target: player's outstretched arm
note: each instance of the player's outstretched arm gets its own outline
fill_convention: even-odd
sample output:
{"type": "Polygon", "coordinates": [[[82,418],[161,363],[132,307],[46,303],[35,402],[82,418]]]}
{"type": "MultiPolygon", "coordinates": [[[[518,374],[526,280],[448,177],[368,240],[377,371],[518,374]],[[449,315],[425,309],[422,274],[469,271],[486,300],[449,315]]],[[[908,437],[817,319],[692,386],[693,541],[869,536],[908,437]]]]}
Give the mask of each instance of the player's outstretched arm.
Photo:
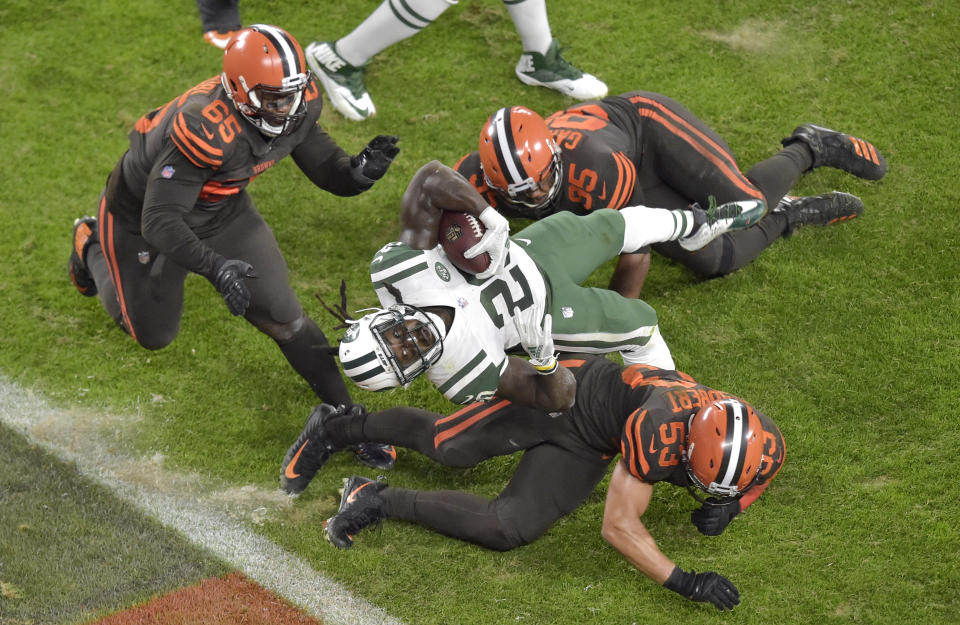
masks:
{"type": "Polygon", "coordinates": [[[616,466],[611,478],[605,505],[602,536],[639,570],[652,580],[689,599],[700,602],[709,602],[719,609],[731,609],[739,603],[739,594],[735,586],[723,576],[713,572],[700,573],[683,571],[661,552],[641,519],[651,499],[654,486],[631,475],[621,460],[616,466]]]}
{"type": "Polygon", "coordinates": [[[437,245],[440,219],[443,210],[462,211],[477,217],[488,207],[487,202],[467,180],[454,170],[434,159],[419,169],[409,184],[402,201],[400,241],[418,249],[431,249],[437,245]]]}
{"type": "Polygon", "coordinates": [[[557,365],[556,369],[548,375],[540,374],[528,360],[510,356],[508,362],[508,366],[502,375],[495,396],[516,403],[534,407],[549,412],[554,412],[566,410],[573,406],[576,394],[576,381],[572,372],[564,367],[557,365]]]}
{"type": "Polygon", "coordinates": [[[611,478],[606,499],[601,533],[604,539],[614,547],[634,566],[652,580],[659,584],[663,584],[669,576],[675,565],[669,558],[662,553],[641,519],[647,508],[653,493],[653,484],[642,481],[631,474],[622,461],[618,461],[611,478]]]}

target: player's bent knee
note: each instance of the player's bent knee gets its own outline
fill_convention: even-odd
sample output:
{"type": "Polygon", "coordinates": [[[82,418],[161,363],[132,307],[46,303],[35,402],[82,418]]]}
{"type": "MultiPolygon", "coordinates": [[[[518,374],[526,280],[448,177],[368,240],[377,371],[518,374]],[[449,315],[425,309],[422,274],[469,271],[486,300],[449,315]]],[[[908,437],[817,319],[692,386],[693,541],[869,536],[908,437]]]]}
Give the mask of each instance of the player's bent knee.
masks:
{"type": "Polygon", "coordinates": [[[283,345],[290,342],[296,338],[299,333],[303,330],[306,324],[306,316],[302,314],[292,321],[284,323],[277,322],[271,319],[249,319],[261,332],[266,334],[279,344],[283,345]]]}
{"type": "Polygon", "coordinates": [[[435,459],[445,466],[456,468],[472,468],[488,457],[481,457],[474,452],[475,446],[468,444],[463,446],[454,444],[441,444],[435,451],[435,459]]]}
{"type": "Polygon", "coordinates": [[[136,339],[139,345],[147,350],[154,351],[164,348],[172,342],[176,335],[175,333],[171,335],[165,334],[157,334],[155,333],[143,335],[137,334],[136,339]]]}

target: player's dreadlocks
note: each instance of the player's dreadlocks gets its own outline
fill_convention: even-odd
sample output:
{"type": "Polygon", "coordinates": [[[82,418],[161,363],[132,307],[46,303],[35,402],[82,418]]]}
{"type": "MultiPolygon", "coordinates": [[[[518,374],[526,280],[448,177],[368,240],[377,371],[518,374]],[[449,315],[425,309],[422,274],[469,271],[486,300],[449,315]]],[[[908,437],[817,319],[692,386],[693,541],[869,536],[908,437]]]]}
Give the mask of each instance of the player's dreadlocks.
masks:
{"type": "MultiPolygon", "coordinates": [[[[325,302],[319,293],[315,293],[315,296],[321,304],[340,324],[334,327],[335,330],[347,328],[355,322],[347,313],[347,305],[346,284],[342,278],[339,290],[341,303],[332,307],[325,302]]],[[[390,283],[384,283],[385,288],[395,299],[398,304],[403,304],[402,296],[399,290],[390,283]]]]}

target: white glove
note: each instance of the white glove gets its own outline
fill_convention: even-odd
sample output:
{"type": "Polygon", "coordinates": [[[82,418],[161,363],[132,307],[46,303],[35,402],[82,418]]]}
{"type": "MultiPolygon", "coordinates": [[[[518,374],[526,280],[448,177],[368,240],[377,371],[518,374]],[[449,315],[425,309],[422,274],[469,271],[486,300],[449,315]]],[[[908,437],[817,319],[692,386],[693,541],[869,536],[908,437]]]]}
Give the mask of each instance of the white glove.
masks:
{"type": "Polygon", "coordinates": [[[464,257],[468,259],[474,258],[485,252],[489,253],[491,260],[489,267],[484,271],[475,275],[479,279],[485,279],[497,273],[502,267],[506,259],[506,249],[509,233],[509,222],[493,208],[488,206],[479,216],[479,220],[486,227],[486,231],[480,241],[464,252],[464,257]]]}
{"type": "Polygon", "coordinates": [[[519,336],[521,345],[530,357],[530,362],[539,374],[548,375],[554,373],[558,367],[552,335],[552,314],[543,314],[544,304],[540,302],[522,311],[518,308],[514,309],[513,321],[519,336]]]}

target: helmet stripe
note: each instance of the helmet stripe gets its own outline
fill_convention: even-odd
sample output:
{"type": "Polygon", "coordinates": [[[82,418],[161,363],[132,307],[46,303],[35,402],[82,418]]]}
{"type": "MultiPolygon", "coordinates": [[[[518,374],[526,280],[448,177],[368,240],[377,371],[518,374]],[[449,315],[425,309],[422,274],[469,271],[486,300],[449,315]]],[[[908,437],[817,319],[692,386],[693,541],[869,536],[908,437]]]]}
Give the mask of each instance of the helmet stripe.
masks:
{"type": "Polygon", "coordinates": [[[343,367],[352,369],[357,368],[368,363],[373,360],[376,360],[377,356],[373,352],[369,352],[354,359],[342,363],[343,367]]]}
{"type": "Polygon", "coordinates": [[[347,374],[354,382],[358,384],[385,372],[385,369],[381,366],[378,365],[364,373],[359,373],[347,374]]]}
{"type": "Polygon", "coordinates": [[[265,36],[273,45],[278,52],[282,63],[285,77],[292,76],[303,73],[303,69],[300,64],[300,60],[296,51],[296,47],[288,34],[280,29],[269,25],[262,24],[258,24],[252,27],[265,36]]]}
{"type": "Polygon", "coordinates": [[[724,402],[727,416],[727,422],[724,446],[724,455],[718,475],[723,475],[720,484],[724,486],[736,486],[744,460],[742,451],[746,449],[743,438],[743,423],[744,417],[741,404],[737,402],[724,402]]]}
{"type": "Polygon", "coordinates": [[[509,176],[508,184],[518,184],[524,181],[526,177],[515,161],[516,149],[513,135],[510,112],[510,108],[503,108],[494,113],[494,127],[496,131],[495,152],[502,171],[509,176]]]}

